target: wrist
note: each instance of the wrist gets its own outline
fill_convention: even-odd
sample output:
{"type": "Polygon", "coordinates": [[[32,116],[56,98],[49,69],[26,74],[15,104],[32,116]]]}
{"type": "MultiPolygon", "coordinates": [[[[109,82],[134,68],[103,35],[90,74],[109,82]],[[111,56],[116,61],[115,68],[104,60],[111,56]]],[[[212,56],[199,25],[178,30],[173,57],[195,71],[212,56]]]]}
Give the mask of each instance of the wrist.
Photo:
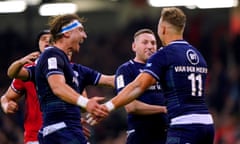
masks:
{"type": "Polygon", "coordinates": [[[86,108],[87,104],[89,100],[89,99],[81,95],[80,95],[77,100],[77,105],[83,108],[86,108]]]}
{"type": "Polygon", "coordinates": [[[115,109],[115,107],[113,103],[111,102],[113,101],[109,101],[104,104],[109,112],[115,109]]]}

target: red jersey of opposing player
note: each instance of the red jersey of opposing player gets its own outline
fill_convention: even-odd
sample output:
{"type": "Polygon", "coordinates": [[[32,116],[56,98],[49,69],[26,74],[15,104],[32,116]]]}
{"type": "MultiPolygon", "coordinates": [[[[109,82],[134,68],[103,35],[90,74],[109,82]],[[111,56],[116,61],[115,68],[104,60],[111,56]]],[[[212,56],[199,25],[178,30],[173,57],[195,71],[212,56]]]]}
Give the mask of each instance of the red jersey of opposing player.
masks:
{"type": "Polygon", "coordinates": [[[32,141],[38,141],[38,132],[40,128],[42,125],[42,113],[41,113],[38,99],[35,86],[33,82],[29,81],[25,82],[21,80],[17,79],[14,79],[11,85],[11,87],[15,92],[23,94],[25,93],[25,100],[24,125],[24,143],[32,141]]]}

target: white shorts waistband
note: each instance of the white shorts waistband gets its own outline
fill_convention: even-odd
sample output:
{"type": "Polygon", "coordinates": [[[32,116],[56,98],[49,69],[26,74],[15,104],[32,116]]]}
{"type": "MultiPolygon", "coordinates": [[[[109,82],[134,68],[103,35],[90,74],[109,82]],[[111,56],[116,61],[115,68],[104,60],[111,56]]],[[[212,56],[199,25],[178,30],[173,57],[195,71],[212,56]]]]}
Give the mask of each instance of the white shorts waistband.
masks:
{"type": "Polygon", "coordinates": [[[58,123],[54,123],[56,124],[49,125],[43,128],[43,137],[52,133],[63,128],[67,127],[65,123],[66,122],[60,122],[58,123]]]}
{"type": "Polygon", "coordinates": [[[209,114],[190,114],[188,115],[184,115],[176,117],[172,119],[171,118],[171,122],[170,125],[174,125],[189,124],[213,124],[213,119],[211,115],[209,114]]]}

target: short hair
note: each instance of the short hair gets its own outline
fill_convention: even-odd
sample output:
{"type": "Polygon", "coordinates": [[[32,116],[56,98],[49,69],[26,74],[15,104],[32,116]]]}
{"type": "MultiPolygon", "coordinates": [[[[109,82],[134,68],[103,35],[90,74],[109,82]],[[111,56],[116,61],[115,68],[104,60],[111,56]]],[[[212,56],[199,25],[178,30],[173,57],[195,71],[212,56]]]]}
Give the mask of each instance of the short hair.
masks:
{"type": "Polygon", "coordinates": [[[183,29],[185,26],[186,20],[186,16],[182,10],[178,8],[174,7],[171,7],[167,8],[163,8],[161,14],[162,21],[165,21],[177,28],[178,31],[184,30],[183,29]]]}
{"type": "Polygon", "coordinates": [[[52,17],[50,17],[48,24],[50,28],[51,38],[52,41],[54,42],[61,38],[62,38],[63,34],[60,33],[61,30],[63,26],[67,25],[68,24],[74,20],[77,20],[82,23],[86,21],[85,20],[84,18],[80,18],[78,15],[74,14],[67,14],[63,15],[60,15],[52,17]]]}
{"type": "Polygon", "coordinates": [[[134,38],[134,39],[138,36],[144,33],[146,33],[153,34],[154,36],[154,32],[150,29],[144,28],[145,29],[141,29],[136,32],[135,31],[134,38]]]}
{"type": "MultiPolygon", "coordinates": [[[[34,47],[35,45],[36,51],[40,51],[39,46],[39,41],[41,37],[42,36],[46,34],[50,34],[50,30],[48,29],[44,29],[40,31],[39,31],[35,40],[34,47]]],[[[34,48],[34,50],[35,50],[35,49],[34,48]]]]}

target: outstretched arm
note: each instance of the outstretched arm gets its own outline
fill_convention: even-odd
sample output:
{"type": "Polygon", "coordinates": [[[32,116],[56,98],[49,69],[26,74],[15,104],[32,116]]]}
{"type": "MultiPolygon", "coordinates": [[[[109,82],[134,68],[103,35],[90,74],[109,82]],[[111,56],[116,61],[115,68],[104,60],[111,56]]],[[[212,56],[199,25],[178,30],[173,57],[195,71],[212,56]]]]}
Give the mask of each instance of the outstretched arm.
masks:
{"type": "Polygon", "coordinates": [[[101,76],[98,84],[100,85],[104,85],[109,86],[114,88],[114,83],[115,75],[106,75],[102,74],[101,76]]]}
{"type": "Polygon", "coordinates": [[[126,105],[125,104],[125,108],[127,112],[128,113],[142,115],[148,115],[160,113],[167,113],[167,110],[165,106],[153,105],[142,102],[138,100],[135,100],[130,103],[126,105]]]}
{"type": "Polygon", "coordinates": [[[39,57],[40,53],[38,52],[33,52],[24,57],[20,59],[13,62],[9,67],[7,73],[10,78],[18,78],[23,80],[27,80],[29,78],[29,74],[27,70],[27,69],[24,68],[24,65],[30,63],[32,63],[39,57]]]}
{"type": "MultiPolygon", "coordinates": [[[[145,91],[151,85],[156,83],[156,79],[151,76],[150,74],[146,73],[140,73],[135,79],[135,80],[130,83],[118,93],[118,95],[114,97],[110,100],[104,104],[103,104],[101,108],[103,109],[107,109],[110,113],[113,110],[123,106],[133,101],[145,91]]],[[[91,114],[87,115],[87,121],[90,125],[94,125],[100,122],[104,117],[98,116],[100,115],[94,115],[91,114]]]]}
{"type": "Polygon", "coordinates": [[[142,72],[144,73],[140,73],[135,79],[135,80],[130,83],[123,89],[119,92],[117,96],[116,96],[106,103],[105,104],[109,111],[113,111],[112,110],[123,106],[131,102],[141,95],[149,86],[156,83],[156,79],[149,74],[142,72]]]}
{"type": "Polygon", "coordinates": [[[60,74],[53,74],[55,75],[50,75],[48,78],[48,82],[54,94],[63,100],[69,103],[74,104],[86,109],[87,111],[96,115],[103,116],[103,117],[108,115],[108,114],[107,110],[101,109],[101,105],[100,105],[97,103],[105,98],[101,97],[94,97],[90,99],[87,98],[83,96],[78,93],[68,85],[66,84],[64,76],[60,74]]]}

